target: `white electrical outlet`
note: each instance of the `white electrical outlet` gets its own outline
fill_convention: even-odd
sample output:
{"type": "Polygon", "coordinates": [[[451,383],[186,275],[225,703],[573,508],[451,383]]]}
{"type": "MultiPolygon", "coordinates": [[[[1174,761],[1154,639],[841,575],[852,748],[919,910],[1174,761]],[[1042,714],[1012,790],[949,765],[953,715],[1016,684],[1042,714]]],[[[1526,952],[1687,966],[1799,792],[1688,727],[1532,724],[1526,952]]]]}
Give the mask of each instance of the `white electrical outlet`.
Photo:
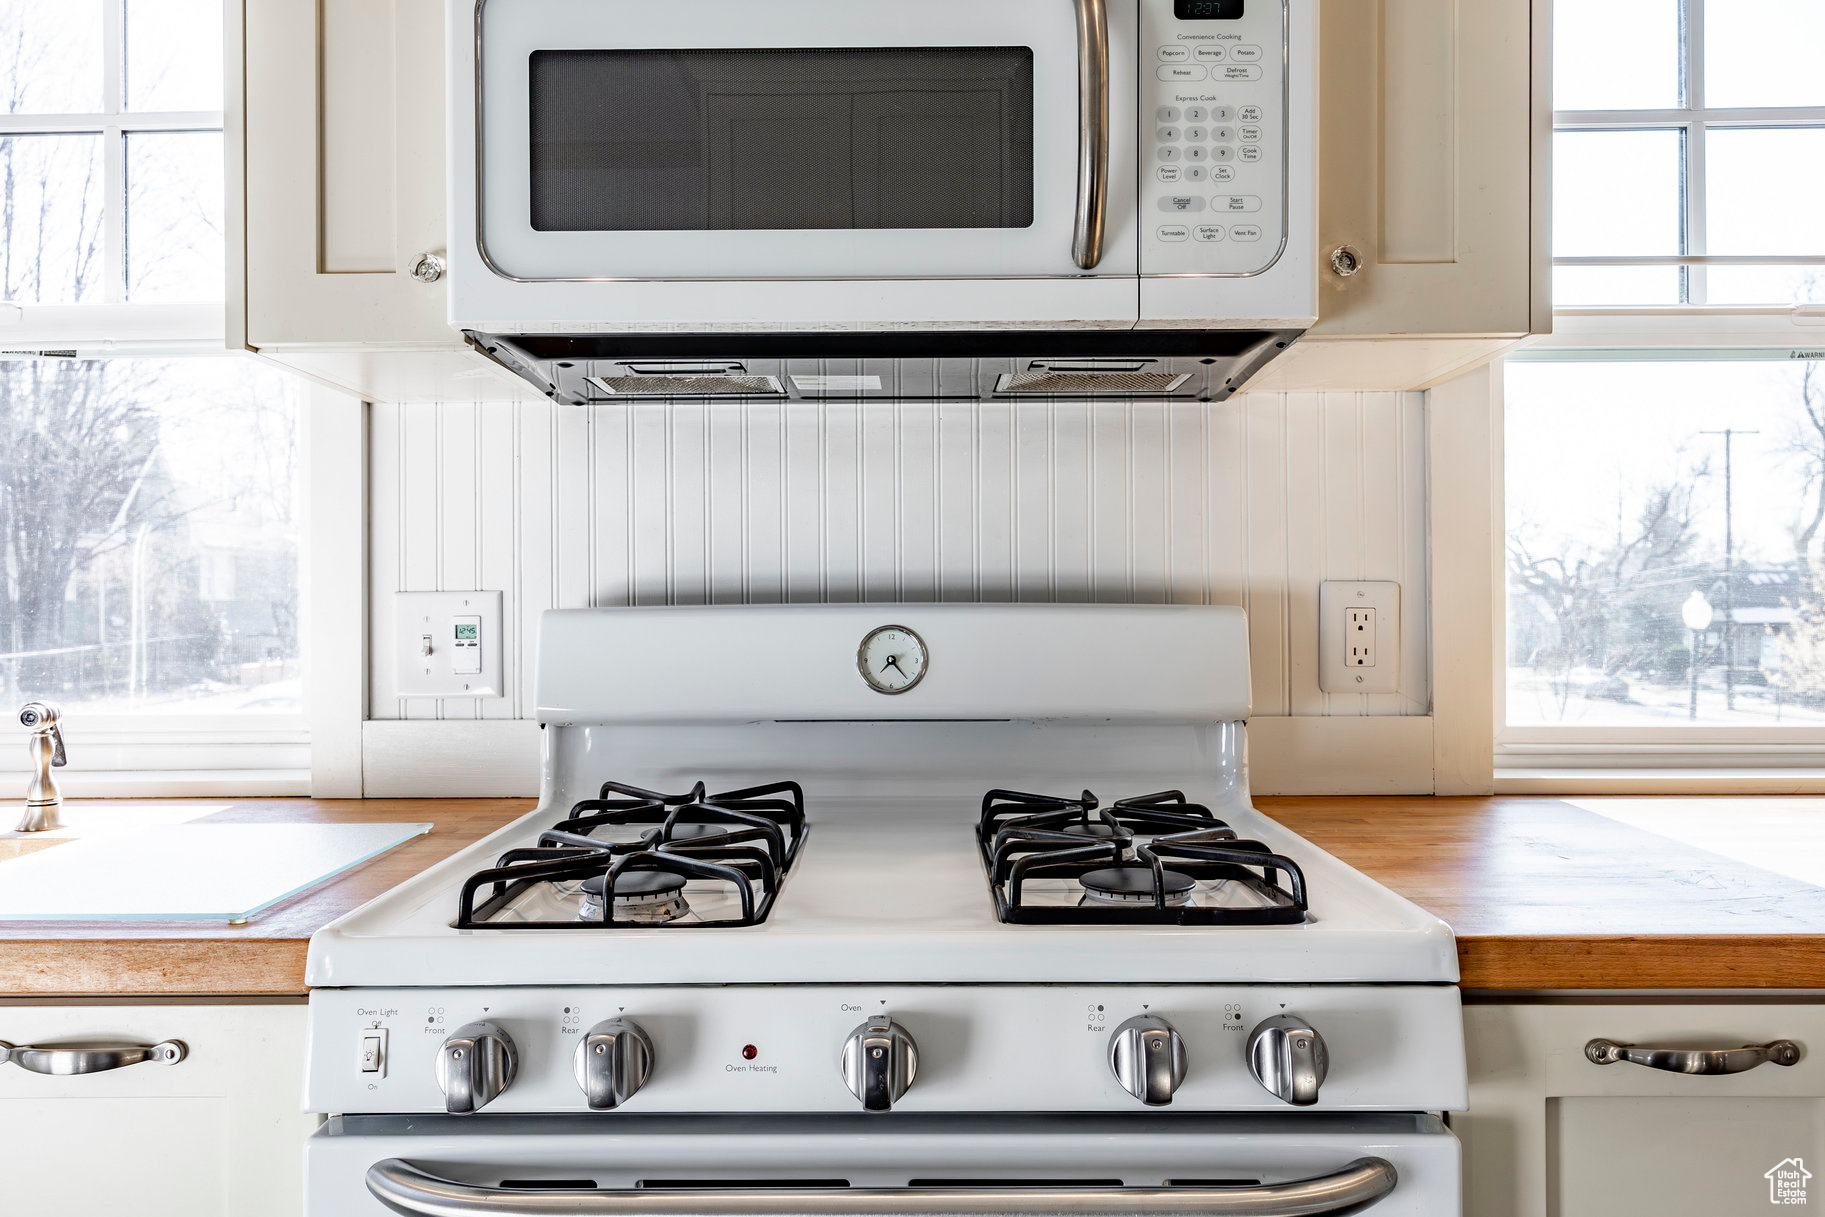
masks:
{"type": "Polygon", "coordinates": [[[502,592],[488,592],[399,592],[394,596],[395,618],[393,634],[398,697],[504,697],[502,652],[502,592]]]}
{"type": "Polygon", "coordinates": [[[1321,584],[1319,598],[1319,688],[1326,693],[1394,693],[1400,690],[1400,584],[1391,581],[1359,582],[1326,581],[1321,584]]]}

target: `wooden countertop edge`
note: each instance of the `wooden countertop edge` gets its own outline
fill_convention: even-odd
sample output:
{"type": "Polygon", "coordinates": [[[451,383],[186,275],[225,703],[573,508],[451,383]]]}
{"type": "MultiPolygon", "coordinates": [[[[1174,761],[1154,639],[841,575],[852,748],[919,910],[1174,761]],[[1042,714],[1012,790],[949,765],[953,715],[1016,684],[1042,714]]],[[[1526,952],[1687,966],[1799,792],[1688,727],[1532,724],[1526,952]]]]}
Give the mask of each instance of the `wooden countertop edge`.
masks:
{"type": "MultiPolygon", "coordinates": [[[[1473,936],[1459,939],[1460,988],[1478,991],[1825,989],[1825,934],[1791,935],[1473,936]]],[[[0,941],[0,998],[127,996],[190,997],[305,997],[304,972],[307,944],[305,940],[83,939],[0,941]]]]}
{"type": "Polygon", "coordinates": [[[1825,934],[1728,935],[1463,936],[1458,939],[1460,987],[1469,991],[1590,990],[1825,989],[1825,938],[1825,934]]]}

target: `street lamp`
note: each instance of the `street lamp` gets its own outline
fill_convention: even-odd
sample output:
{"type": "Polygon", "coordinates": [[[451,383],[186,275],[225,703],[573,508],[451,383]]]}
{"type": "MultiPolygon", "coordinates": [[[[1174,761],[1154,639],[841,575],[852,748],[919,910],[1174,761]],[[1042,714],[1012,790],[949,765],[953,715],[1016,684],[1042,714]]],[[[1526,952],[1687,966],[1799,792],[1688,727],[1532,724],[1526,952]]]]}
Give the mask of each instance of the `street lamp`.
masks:
{"type": "Polygon", "coordinates": [[[1692,634],[1692,639],[1689,660],[1689,719],[1696,720],[1698,703],[1698,664],[1702,635],[1712,624],[1714,613],[1713,607],[1700,590],[1695,589],[1681,606],[1681,618],[1692,634]]]}

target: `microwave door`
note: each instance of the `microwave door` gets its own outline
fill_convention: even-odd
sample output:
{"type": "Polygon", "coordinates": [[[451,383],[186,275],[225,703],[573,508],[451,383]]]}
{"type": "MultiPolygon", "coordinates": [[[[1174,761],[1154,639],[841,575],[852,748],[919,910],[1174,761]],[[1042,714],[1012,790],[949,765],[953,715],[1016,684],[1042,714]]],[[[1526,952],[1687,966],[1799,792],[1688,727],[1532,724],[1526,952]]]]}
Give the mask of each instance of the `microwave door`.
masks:
{"type": "Polygon", "coordinates": [[[477,243],[496,274],[519,281],[909,279],[1134,276],[1138,262],[1133,192],[1109,185],[1133,181],[1137,161],[1134,81],[1136,14],[1133,0],[929,0],[916,5],[783,0],[763,6],[727,0],[678,5],[570,0],[485,0],[478,24],[477,135],[477,243]]]}

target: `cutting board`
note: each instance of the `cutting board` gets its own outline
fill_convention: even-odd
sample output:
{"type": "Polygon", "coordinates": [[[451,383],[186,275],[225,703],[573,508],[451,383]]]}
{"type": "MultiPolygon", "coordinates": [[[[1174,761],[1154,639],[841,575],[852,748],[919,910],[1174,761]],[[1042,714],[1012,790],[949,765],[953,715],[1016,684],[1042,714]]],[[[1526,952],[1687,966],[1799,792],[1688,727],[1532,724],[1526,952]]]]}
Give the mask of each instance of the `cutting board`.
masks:
{"type": "Polygon", "coordinates": [[[0,862],[0,921],[105,920],[188,920],[235,923],[431,830],[431,823],[259,824],[201,824],[187,823],[84,839],[0,862]]]}

